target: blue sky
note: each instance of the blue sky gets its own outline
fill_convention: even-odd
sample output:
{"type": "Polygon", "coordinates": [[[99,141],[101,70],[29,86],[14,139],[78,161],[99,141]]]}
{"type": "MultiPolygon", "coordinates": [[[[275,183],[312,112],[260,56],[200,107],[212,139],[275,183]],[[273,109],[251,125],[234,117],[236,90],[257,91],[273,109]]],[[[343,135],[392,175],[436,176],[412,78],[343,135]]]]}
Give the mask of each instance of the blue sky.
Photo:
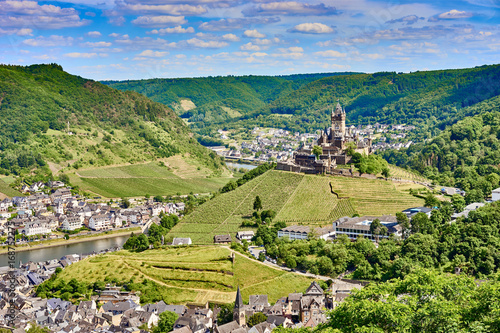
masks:
{"type": "Polygon", "coordinates": [[[500,63],[500,0],[438,0],[407,1],[350,0],[288,1],[262,0],[247,1],[229,0],[69,0],[64,2],[52,1],[0,1],[0,63],[26,65],[37,63],[60,63],[67,72],[96,80],[113,79],[117,80],[165,77],[191,77],[223,75],[282,75],[296,73],[351,71],[371,72],[382,71],[406,72],[420,70],[472,67],[485,64],[500,63]]]}

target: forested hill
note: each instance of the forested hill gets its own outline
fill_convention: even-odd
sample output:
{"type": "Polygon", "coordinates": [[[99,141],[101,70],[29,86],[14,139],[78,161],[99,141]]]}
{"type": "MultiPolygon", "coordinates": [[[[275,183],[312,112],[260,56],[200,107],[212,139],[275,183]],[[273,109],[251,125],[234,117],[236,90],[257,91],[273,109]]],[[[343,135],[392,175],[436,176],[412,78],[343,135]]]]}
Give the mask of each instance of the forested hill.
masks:
{"type": "Polygon", "coordinates": [[[349,75],[358,73],[343,72],[341,73],[328,73],[302,74],[278,76],[225,76],[197,78],[160,79],[125,81],[103,81],[102,83],[109,85],[117,89],[135,91],[145,95],[153,100],[164,104],[175,110],[178,114],[192,122],[196,122],[202,128],[203,124],[220,123],[229,123],[234,119],[247,116],[265,108],[271,102],[280,97],[284,97],[307,84],[321,78],[342,75],[349,75]]]}
{"type": "Polygon", "coordinates": [[[467,191],[466,199],[470,202],[481,201],[485,198],[490,196],[492,190],[500,186],[500,133],[500,95],[466,109],[465,115],[472,114],[478,115],[465,118],[452,125],[428,142],[414,145],[409,148],[398,151],[384,151],[384,157],[391,163],[411,167],[440,184],[445,185],[456,186],[467,191]]]}
{"type": "Polygon", "coordinates": [[[135,163],[185,153],[216,172],[221,166],[221,161],[193,139],[190,130],[172,110],[162,104],[151,101],[144,96],[133,92],[122,92],[97,82],[68,74],[57,64],[50,65],[14,66],[0,65],[0,166],[3,172],[21,173],[41,167],[48,173],[47,162],[63,166],[70,164],[76,168],[88,165],[106,165],[120,163],[135,163]]]}
{"type": "Polygon", "coordinates": [[[383,72],[371,74],[341,73],[315,76],[315,75],[272,77],[253,76],[235,77],[214,77],[190,79],[168,79],[115,82],[108,82],[111,86],[125,90],[132,90],[142,93],[151,98],[177,109],[179,114],[189,119],[192,129],[201,134],[211,134],[216,129],[224,126],[229,127],[270,126],[310,132],[325,127],[328,123],[327,109],[335,105],[338,98],[346,108],[348,120],[352,124],[381,122],[386,123],[408,123],[419,124],[427,120],[445,122],[456,115],[461,109],[500,95],[500,65],[493,65],[466,69],[441,70],[409,73],[383,72]],[[181,100],[192,101],[191,107],[182,109],[180,105],[181,100]]]}

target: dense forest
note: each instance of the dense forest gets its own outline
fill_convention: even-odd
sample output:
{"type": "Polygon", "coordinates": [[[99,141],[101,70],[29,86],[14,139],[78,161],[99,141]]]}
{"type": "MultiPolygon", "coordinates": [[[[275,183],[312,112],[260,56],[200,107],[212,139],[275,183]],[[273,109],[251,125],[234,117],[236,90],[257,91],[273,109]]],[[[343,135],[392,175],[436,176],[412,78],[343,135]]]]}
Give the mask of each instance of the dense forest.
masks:
{"type": "Polygon", "coordinates": [[[481,113],[475,116],[468,117],[452,125],[431,140],[424,143],[414,145],[407,149],[386,151],[383,155],[390,163],[409,167],[419,172],[443,185],[456,186],[468,192],[469,196],[474,197],[473,201],[480,201],[491,195],[491,191],[499,186],[500,174],[500,111],[486,112],[481,110],[498,110],[500,106],[500,97],[496,97],[471,108],[474,113],[481,113]]]}
{"type": "Polygon", "coordinates": [[[462,275],[442,274],[430,270],[420,269],[401,279],[379,284],[371,284],[359,291],[355,292],[336,308],[328,313],[329,322],[319,326],[312,330],[305,328],[296,330],[279,328],[272,332],[279,333],[291,332],[298,333],[314,332],[331,333],[350,333],[369,332],[373,333],[402,332],[414,333],[425,332],[449,332],[460,333],[471,332],[475,333],[498,332],[500,328],[500,318],[498,310],[498,298],[500,294],[500,278],[498,274],[492,275],[490,280],[486,281],[476,280],[470,277],[462,275]]]}
{"type": "Polygon", "coordinates": [[[0,166],[3,173],[23,174],[37,168],[45,174],[50,174],[47,162],[62,163],[66,161],[77,167],[88,165],[104,165],[116,163],[137,162],[171,156],[178,153],[188,153],[203,164],[215,171],[221,168],[222,163],[218,157],[196,142],[190,130],[174,112],[163,104],[154,102],[135,92],[122,92],[97,82],[68,74],[57,64],[49,65],[15,66],[0,65],[0,166]]]}

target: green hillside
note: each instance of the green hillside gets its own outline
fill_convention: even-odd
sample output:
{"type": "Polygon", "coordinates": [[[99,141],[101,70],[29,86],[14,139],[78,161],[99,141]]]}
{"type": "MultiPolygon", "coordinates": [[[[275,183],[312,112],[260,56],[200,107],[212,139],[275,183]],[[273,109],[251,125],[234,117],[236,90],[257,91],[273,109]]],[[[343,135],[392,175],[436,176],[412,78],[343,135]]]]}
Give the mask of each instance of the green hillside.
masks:
{"type": "MultiPolygon", "coordinates": [[[[187,247],[149,250],[139,253],[121,251],[86,259],[65,268],[54,281],[50,281],[38,291],[75,279],[80,283],[89,284],[100,281],[115,281],[119,284],[128,284],[131,289],[141,291],[141,303],[163,300],[167,303],[182,304],[192,302],[203,305],[208,301],[227,303],[234,302],[238,285],[246,302],[251,294],[268,294],[270,303],[273,303],[281,297],[295,291],[304,291],[313,280],[303,276],[273,268],[241,255],[237,254],[234,265],[230,257],[231,250],[221,247],[187,247]],[[143,283],[144,279],[150,283],[143,283]]],[[[54,297],[61,297],[57,293],[54,297]]]]}
{"type": "Polygon", "coordinates": [[[386,151],[383,156],[392,163],[411,167],[440,184],[459,187],[468,192],[465,199],[467,203],[482,200],[490,196],[492,190],[500,186],[500,112],[496,111],[490,112],[484,110],[498,110],[500,106],[500,96],[469,108],[469,113],[481,113],[471,117],[467,117],[451,126],[431,140],[400,151],[386,151]]]}
{"type": "Polygon", "coordinates": [[[221,173],[222,161],[214,154],[197,143],[189,129],[179,117],[170,109],[162,104],[154,102],[137,93],[131,92],[122,92],[97,82],[68,74],[59,65],[50,65],[14,66],[0,65],[0,171],[18,174],[27,174],[33,169],[42,169],[44,174],[57,171],[70,172],[83,167],[97,167],[109,165],[134,163],[168,158],[174,156],[182,156],[189,161],[194,161],[212,172],[221,173]]]}
{"type": "Polygon", "coordinates": [[[196,123],[196,128],[202,128],[206,125],[213,123],[223,123],[244,117],[266,107],[271,102],[280,97],[284,97],[308,83],[325,77],[354,74],[345,72],[343,73],[330,73],[302,74],[283,76],[236,76],[195,78],[161,79],[122,81],[104,81],[103,83],[121,90],[130,90],[143,94],[155,101],[165,104],[173,109],[184,118],[188,119],[190,123],[196,123]]]}
{"type": "Polygon", "coordinates": [[[189,119],[190,125],[195,132],[207,135],[222,127],[237,128],[249,128],[254,126],[275,127],[312,132],[328,125],[328,114],[326,110],[336,104],[338,98],[346,108],[348,121],[353,124],[382,122],[387,123],[409,123],[420,125],[432,119],[431,130],[436,123],[452,119],[464,108],[500,95],[500,65],[492,65],[473,68],[406,73],[386,72],[370,74],[342,73],[331,74],[327,76],[269,77],[252,76],[234,77],[214,77],[190,79],[163,79],[116,82],[106,82],[112,86],[124,90],[133,90],[144,94],[154,100],[176,108],[178,113],[189,119]],[[182,99],[193,102],[192,109],[187,110],[180,107],[182,99]],[[290,115],[292,117],[278,117],[283,114],[290,115]]]}
{"type": "Polygon", "coordinates": [[[204,244],[213,243],[213,235],[230,233],[233,237],[238,230],[251,230],[251,227],[242,226],[243,221],[250,219],[253,212],[253,203],[257,194],[261,199],[264,210],[274,210],[277,214],[273,221],[283,221],[289,224],[298,224],[316,226],[324,226],[329,224],[339,217],[356,214],[365,215],[372,215],[393,214],[407,208],[423,205],[423,201],[397,189],[391,182],[380,180],[371,180],[360,178],[334,177],[314,175],[307,175],[273,170],[267,172],[230,192],[219,195],[198,207],[195,211],[184,217],[178,225],[173,228],[169,235],[176,237],[190,237],[195,244],[204,244]],[[331,193],[330,182],[334,191],[339,194],[339,198],[331,193]]]}

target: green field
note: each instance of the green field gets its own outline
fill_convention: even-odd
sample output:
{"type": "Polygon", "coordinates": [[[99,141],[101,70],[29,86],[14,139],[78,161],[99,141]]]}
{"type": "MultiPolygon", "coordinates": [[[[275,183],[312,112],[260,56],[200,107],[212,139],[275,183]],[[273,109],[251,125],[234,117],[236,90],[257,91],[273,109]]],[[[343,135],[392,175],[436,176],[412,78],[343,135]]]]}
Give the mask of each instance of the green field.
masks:
{"type": "Polygon", "coordinates": [[[166,159],[166,166],[162,166],[158,163],[152,162],[151,163],[81,170],[76,173],[70,175],[71,183],[80,187],[81,189],[90,191],[105,197],[114,198],[143,196],[147,194],[154,196],[157,195],[170,195],[196,193],[206,193],[216,191],[232,179],[229,175],[224,175],[220,177],[206,177],[211,172],[206,169],[186,162],[179,158],[166,159]]]}
{"type": "Polygon", "coordinates": [[[213,236],[219,234],[230,234],[234,237],[237,231],[252,229],[241,226],[243,221],[250,218],[253,211],[253,201],[258,194],[261,199],[264,210],[271,209],[278,213],[273,221],[284,221],[288,224],[299,224],[315,226],[324,226],[343,216],[351,216],[355,214],[366,215],[373,215],[394,214],[404,209],[423,205],[423,200],[412,196],[406,191],[399,191],[392,182],[381,180],[372,180],[361,178],[336,177],[313,175],[308,175],[272,170],[258,177],[230,192],[219,195],[197,208],[194,212],[183,218],[179,224],[172,229],[170,235],[176,237],[190,237],[195,244],[209,244],[213,242],[213,236]],[[340,195],[339,199],[331,192],[330,182],[334,191],[340,195]]]}
{"type": "Polygon", "coordinates": [[[16,190],[12,188],[8,185],[11,181],[12,177],[4,177],[7,179],[0,179],[0,192],[9,197],[20,196],[22,196],[22,194],[16,190]]]}
{"type": "Polygon", "coordinates": [[[201,304],[211,301],[229,303],[234,301],[236,288],[239,284],[244,300],[248,301],[249,295],[257,293],[268,294],[270,303],[274,303],[279,298],[295,291],[304,291],[313,280],[296,274],[275,269],[237,254],[234,266],[230,258],[231,251],[227,248],[211,246],[212,247],[193,247],[171,248],[150,250],[140,253],[132,253],[125,250],[87,259],[69,266],[56,278],[68,281],[73,278],[89,283],[103,280],[107,278],[115,278],[121,281],[128,281],[132,279],[140,283],[144,278],[159,283],[162,296],[166,303],[184,304],[190,302],[201,304]]]}

